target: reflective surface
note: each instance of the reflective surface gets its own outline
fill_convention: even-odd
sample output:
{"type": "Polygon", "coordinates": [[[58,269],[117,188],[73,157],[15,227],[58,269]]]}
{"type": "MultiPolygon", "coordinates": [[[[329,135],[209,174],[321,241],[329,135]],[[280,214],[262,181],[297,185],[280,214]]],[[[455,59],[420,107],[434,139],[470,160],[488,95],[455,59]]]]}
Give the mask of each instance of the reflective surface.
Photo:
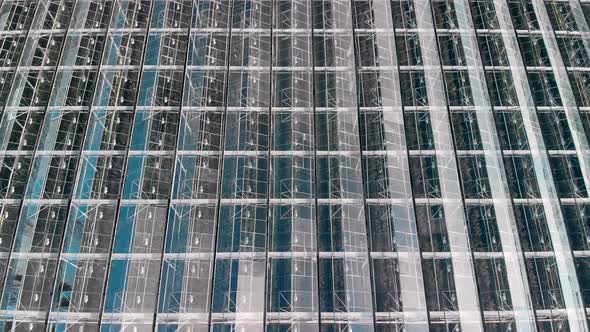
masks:
{"type": "Polygon", "coordinates": [[[579,0],[0,0],[0,330],[4,331],[381,332],[406,331],[588,331],[587,312],[590,302],[590,1],[579,0]]]}

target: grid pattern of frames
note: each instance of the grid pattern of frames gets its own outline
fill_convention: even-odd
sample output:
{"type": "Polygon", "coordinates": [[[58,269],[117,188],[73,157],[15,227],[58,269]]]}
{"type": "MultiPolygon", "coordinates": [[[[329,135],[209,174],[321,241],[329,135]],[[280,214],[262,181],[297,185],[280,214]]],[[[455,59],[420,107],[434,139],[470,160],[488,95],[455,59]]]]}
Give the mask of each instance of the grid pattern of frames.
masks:
{"type": "Polygon", "coordinates": [[[590,0],[0,0],[0,331],[370,332],[429,331],[587,331],[590,297],[590,0]]]}

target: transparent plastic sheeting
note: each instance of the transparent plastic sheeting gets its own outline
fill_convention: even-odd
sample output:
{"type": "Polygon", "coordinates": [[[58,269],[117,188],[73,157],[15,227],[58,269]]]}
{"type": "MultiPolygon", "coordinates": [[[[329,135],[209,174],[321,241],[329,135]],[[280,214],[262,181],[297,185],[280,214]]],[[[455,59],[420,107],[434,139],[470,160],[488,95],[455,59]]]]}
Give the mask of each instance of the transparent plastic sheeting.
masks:
{"type": "Polygon", "coordinates": [[[38,331],[331,332],[588,331],[587,314],[590,299],[590,1],[583,0],[0,0],[0,331],[38,331]]]}

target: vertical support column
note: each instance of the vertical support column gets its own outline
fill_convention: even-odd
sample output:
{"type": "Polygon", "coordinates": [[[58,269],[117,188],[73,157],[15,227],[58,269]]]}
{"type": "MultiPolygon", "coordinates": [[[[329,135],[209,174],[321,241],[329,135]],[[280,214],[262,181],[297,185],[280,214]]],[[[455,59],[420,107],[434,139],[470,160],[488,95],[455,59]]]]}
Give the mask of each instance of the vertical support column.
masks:
{"type": "Polygon", "coordinates": [[[247,2],[233,2],[231,14],[231,45],[229,49],[229,70],[227,78],[227,90],[223,152],[220,207],[216,245],[212,315],[211,322],[213,330],[225,326],[240,331],[263,331],[265,315],[265,294],[268,206],[269,147],[270,72],[272,0],[254,0],[247,2]]]}
{"type": "MultiPolygon", "coordinates": [[[[575,146],[577,156],[580,164],[580,168],[586,188],[590,188],[590,149],[573,92],[569,79],[568,73],[561,55],[552,25],[545,6],[545,0],[532,0],[532,2],[539,25],[548,54],[561,98],[569,127],[575,146]]],[[[588,47],[588,38],[583,38],[584,45],[588,47]]],[[[578,22],[583,21],[578,18],[578,22]]],[[[569,1],[573,3],[578,1],[569,1]]],[[[589,47],[586,51],[590,51],[589,47]]]]}
{"type": "MultiPolygon", "coordinates": [[[[5,106],[8,102],[9,96],[13,87],[13,82],[20,68],[20,63],[24,56],[29,57],[32,50],[26,51],[25,47],[30,43],[31,25],[39,3],[26,1],[15,2],[11,1],[0,4],[0,30],[0,37],[7,42],[12,41],[11,50],[3,54],[1,60],[3,69],[0,76],[0,162],[9,175],[2,178],[5,184],[0,191],[0,213],[3,219],[0,229],[0,276],[4,276],[5,270],[8,264],[11,248],[11,244],[15,235],[15,230],[32,159],[32,151],[26,151],[27,147],[24,147],[13,139],[14,134],[23,138],[29,132],[34,135],[38,129],[31,126],[22,126],[18,124],[18,111],[4,113],[5,106]]],[[[25,110],[21,116],[33,115],[32,111],[27,114],[25,110]]],[[[0,287],[3,287],[3,277],[0,282],[0,287]]]]}
{"type": "MultiPolygon", "coordinates": [[[[4,53],[0,59],[2,63],[1,67],[5,69],[0,75],[0,111],[2,111],[6,105],[12,88],[12,84],[19,66],[22,56],[28,54],[24,49],[31,31],[32,22],[35,14],[38,3],[26,1],[10,1],[3,4],[3,0],[0,4],[0,15],[3,19],[0,19],[0,37],[7,42],[12,41],[11,50],[4,53]],[[10,68],[13,70],[6,70],[10,68]]],[[[2,143],[0,144],[0,151],[6,150],[2,143]]],[[[0,112],[0,119],[2,113],[0,112]]]]}
{"type": "Polygon", "coordinates": [[[56,5],[53,1],[43,0],[37,5],[31,28],[36,33],[29,33],[25,47],[26,53],[22,55],[17,75],[7,102],[1,127],[10,126],[21,127],[17,120],[20,115],[26,117],[35,112],[39,122],[30,142],[23,141],[24,145],[31,144],[27,150],[32,151],[28,180],[20,206],[19,217],[13,239],[3,287],[1,308],[3,312],[3,320],[9,322],[15,329],[25,321],[29,329],[44,329],[51,300],[51,286],[55,277],[55,272],[67,210],[67,203],[71,193],[71,176],[75,171],[75,158],[71,157],[69,151],[51,135],[57,134],[56,129],[52,127],[55,117],[49,110],[51,100],[56,97],[54,89],[57,74],[64,56],[65,44],[73,12],[73,3],[56,5]],[[62,151],[55,151],[60,144],[62,151]]]}
{"type": "Polygon", "coordinates": [[[266,331],[286,329],[291,331],[312,332],[319,331],[318,290],[318,275],[315,180],[313,103],[312,44],[312,0],[296,0],[292,1],[273,1],[271,95],[270,138],[269,216],[267,234],[266,331]]]}
{"type": "Polygon", "coordinates": [[[364,331],[373,331],[374,325],[365,213],[363,191],[357,104],[351,5],[349,0],[314,0],[314,29],[315,75],[314,79],[316,99],[316,139],[318,178],[317,185],[319,223],[318,228],[320,259],[319,277],[320,281],[320,304],[322,329],[360,329],[364,331]]]}
{"type": "MultiPolygon", "coordinates": [[[[187,327],[196,332],[208,331],[213,313],[212,307],[224,306],[213,297],[215,257],[221,196],[224,151],[223,147],[224,141],[228,68],[230,49],[232,1],[218,0],[192,0],[192,15],[188,40],[188,52],[185,67],[182,103],[178,132],[175,172],[172,189],[172,194],[160,286],[160,297],[157,322],[159,329],[187,327]]],[[[222,302],[231,297],[223,295],[222,302]]]]}
{"type": "Polygon", "coordinates": [[[361,84],[358,95],[363,99],[358,101],[359,105],[361,133],[367,136],[359,139],[366,144],[361,145],[365,177],[365,192],[370,241],[370,255],[374,273],[373,290],[376,324],[393,324],[403,326],[404,331],[428,331],[428,321],[420,252],[410,179],[409,165],[404,125],[404,121],[392,10],[390,0],[372,0],[363,8],[363,3],[355,4],[355,32],[357,64],[357,84],[361,84]],[[377,233],[380,228],[390,229],[389,241],[380,241],[382,234],[373,234],[372,227],[377,233]],[[393,261],[394,269],[390,275],[384,276],[378,273],[386,273],[389,261],[393,261]],[[399,290],[386,288],[380,285],[388,286],[399,282],[399,290]],[[377,169],[385,171],[382,176],[377,175],[377,169]],[[374,166],[376,162],[384,165],[374,166]],[[386,227],[381,223],[390,223],[386,227]],[[369,184],[373,181],[379,183],[369,184]]]}
{"type": "Polygon", "coordinates": [[[520,52],[514,28],[512,24],[511,17],[506,1],[502,0],[494,0],[494,4],[515,85],[516,94],[519,101],[520,110],[529,144],[534,168],[545,213],[557,264],[561,286],[567,309],[568,321],[571,331],[588,331],[584,309],[572,255],[569,244],[562,214],[560,208],[547,153],[540,129],[525,69],[520,52]]]}
{"type": "Polygon", "coordinates": [[[442,200],[451,251],[451,258],[454,270],[454,278],[456,287],[458,307],[462,329],[469,331],[483,331],[483,323],[479,305],[478,294],[471,253],[469,243],[460,180],[459,178],[447,105],[445,90],[439,57],[438,46],[435,32],[430,1],[414,1],[421,50],[422,54],[430,114],[432,123],[434,145],[442,196],[442,200]]]}
{"type": "Polygon", "coordinates": [[[474,31],[474,23],[472,19],[468,0],[453,0],[457,16],[466,63],[476,116],[481,138],[486,166],[498,228],[500,235],[508,282],[510,287],[511,300],[516,324],[518,331],[536,331],[535,318],[530,297],[525,265],[521,249],[515,217],[507,182],[506,173],[494,120],[493,110],[491,105],[478,44],[474,31]]]}
{"type": "MultiPolygon", "coordinates": [[[[112,221],[108,217],[102,220],[101,215],[111,216],[115,205],[103,205],[88,201],[81,204],[76,198],[82,196],[81,192],[89,193],[89,189],[84,187],[85,156],[84,146],[89,137],[88,130],[91,126],[90,118],[95,92],[105,50],[106,39],[109,33],[109,23],[113,5],[109,2],[88,2],[76,2],[68,37],[66,41],[67,56],[62,59],[63,70],[57,74],[55,92],[52,98],[51,108],[58,114],[66,106],[69,110],[59,115],[64,119],[53,127],[69,125],[66,145],[74,145],[71,152],[76,158],[76,163],[72,197],[67,208],[67,218],[61,246],[59,253],[51,304],[47,317],[47,331],[66,327],[97,328],[101,302],[104,277],[101,273],[105,267],[108,254],[104,252],[110,248],[110,239],[105,242],[104,236],[112,236],[112,221]],[[99,31],[90,33],[83,30],[87,25],[99,31]],[[87,56],[81,67],[77,60],[83,55],[87,56]],[[80,108],[77,115],[72,105],[77,103],[80,108]],[[77,117],[73,118],[67,115],[70,111],[77,117]],[[86,84],[76,86],[81,81],[86,84]],[[84,66],[93,66],[87,70],[84,66]]],[[[96,185],[102,190],[109,186],[96,185]]],[[[57,131],[51,137],[61,135],[57,131]]]]}
{"type": "MultiPolygon", "coordinates": [[[[192,128],[185,120],[191,117],[192,112],[184,107],[193,96],[191,77],[187,68],[197,57],[203,58],[211,40],[197,48],[191,33],[201,17],[196,4],[199,0],[186,0],[177,3],[169,2],[169,12],[166,16],[179,19],[167,21],[164,26],[159,26],[163,31],[162,35],[155,38],[160,42],[154,46],[164,50],[158,62],[164,64],[175,65],[174,69],[182,67],[182,72],[178,72],[175,78],[180,84],[174,101],[178,111],[178,119],[172,119],[173,124],[177,126],[174,136],[173,169],[170,195],[167,208],[166,224],[164,230],[164,243],[162,247],[160,274],[155,314],[154,331],[186,328],[195,332],[206,332],[208,324],[209,298],[212,258],[213,231],[215,223],[215,207],[208,204],[195,204],[194,198],[210,195],[209,189],[206,194],[202,177],[210,176],[214,179],[219,179],[214,167],[211,171],[206,165],[209,161],[201,158],[198,149],[184,159],[186,146],[204,146],[205,137],[194,137],[194,142],[186,142],[187,137],[183,137],[187,130],[198,133],[199,128],[192,128]],[[171,26],[176,27],[169,36],[166,32],[171,26]]],[[[197,99],[202,102],[205,98],[197,99]]],[[[201,82],[204,87],[207,83],[201,82]]]]}
{"type": "Polygon", "coordinates": [[[170,166],[168,162],[162,162],[166,155],[165,151],[152,152],[155,156],[149,156],[150,149],[167,149],[170,144],[154,144],[149,141],[150,123],[145,124],[145,115],[156,98],[148,86],[158,81],[146,66],[160,64],[159,53],[148,60],[148,48],[151,26],[157,30],[160,25],[155,22],[165,22],[156,6],[158,2],[126,1],[115,0],[113,12],[118,14],[112,18],[109,41],[112,48],[103,61],[104,74],[94,103],[97,107],[98,129],[87,147],[90,150],[108,150],[93,153],[116,153],[121,155],[121,182],[116,206],[114,230],[106,270],[106,277],[99,323],[99,329],[132,329],[140,331],[147,331],[153,328],[153,313],[156,309],[158,272],[160,267],[159,254],[163,241],[163,230],[166,218],[166,211],[163,200],[169,187],[165,181],[159,182],[160,165],[165,172],[170,166]],[[101,132],[104,121],[113,126],[122,122],[130,127],[129,134],[122,137],[110,137],[111,142],[101,142],[101,135],[110,135],[109,129],[101,132]],[[136,33],[129,33],[129,29],[135,29],[136,33]]]}

